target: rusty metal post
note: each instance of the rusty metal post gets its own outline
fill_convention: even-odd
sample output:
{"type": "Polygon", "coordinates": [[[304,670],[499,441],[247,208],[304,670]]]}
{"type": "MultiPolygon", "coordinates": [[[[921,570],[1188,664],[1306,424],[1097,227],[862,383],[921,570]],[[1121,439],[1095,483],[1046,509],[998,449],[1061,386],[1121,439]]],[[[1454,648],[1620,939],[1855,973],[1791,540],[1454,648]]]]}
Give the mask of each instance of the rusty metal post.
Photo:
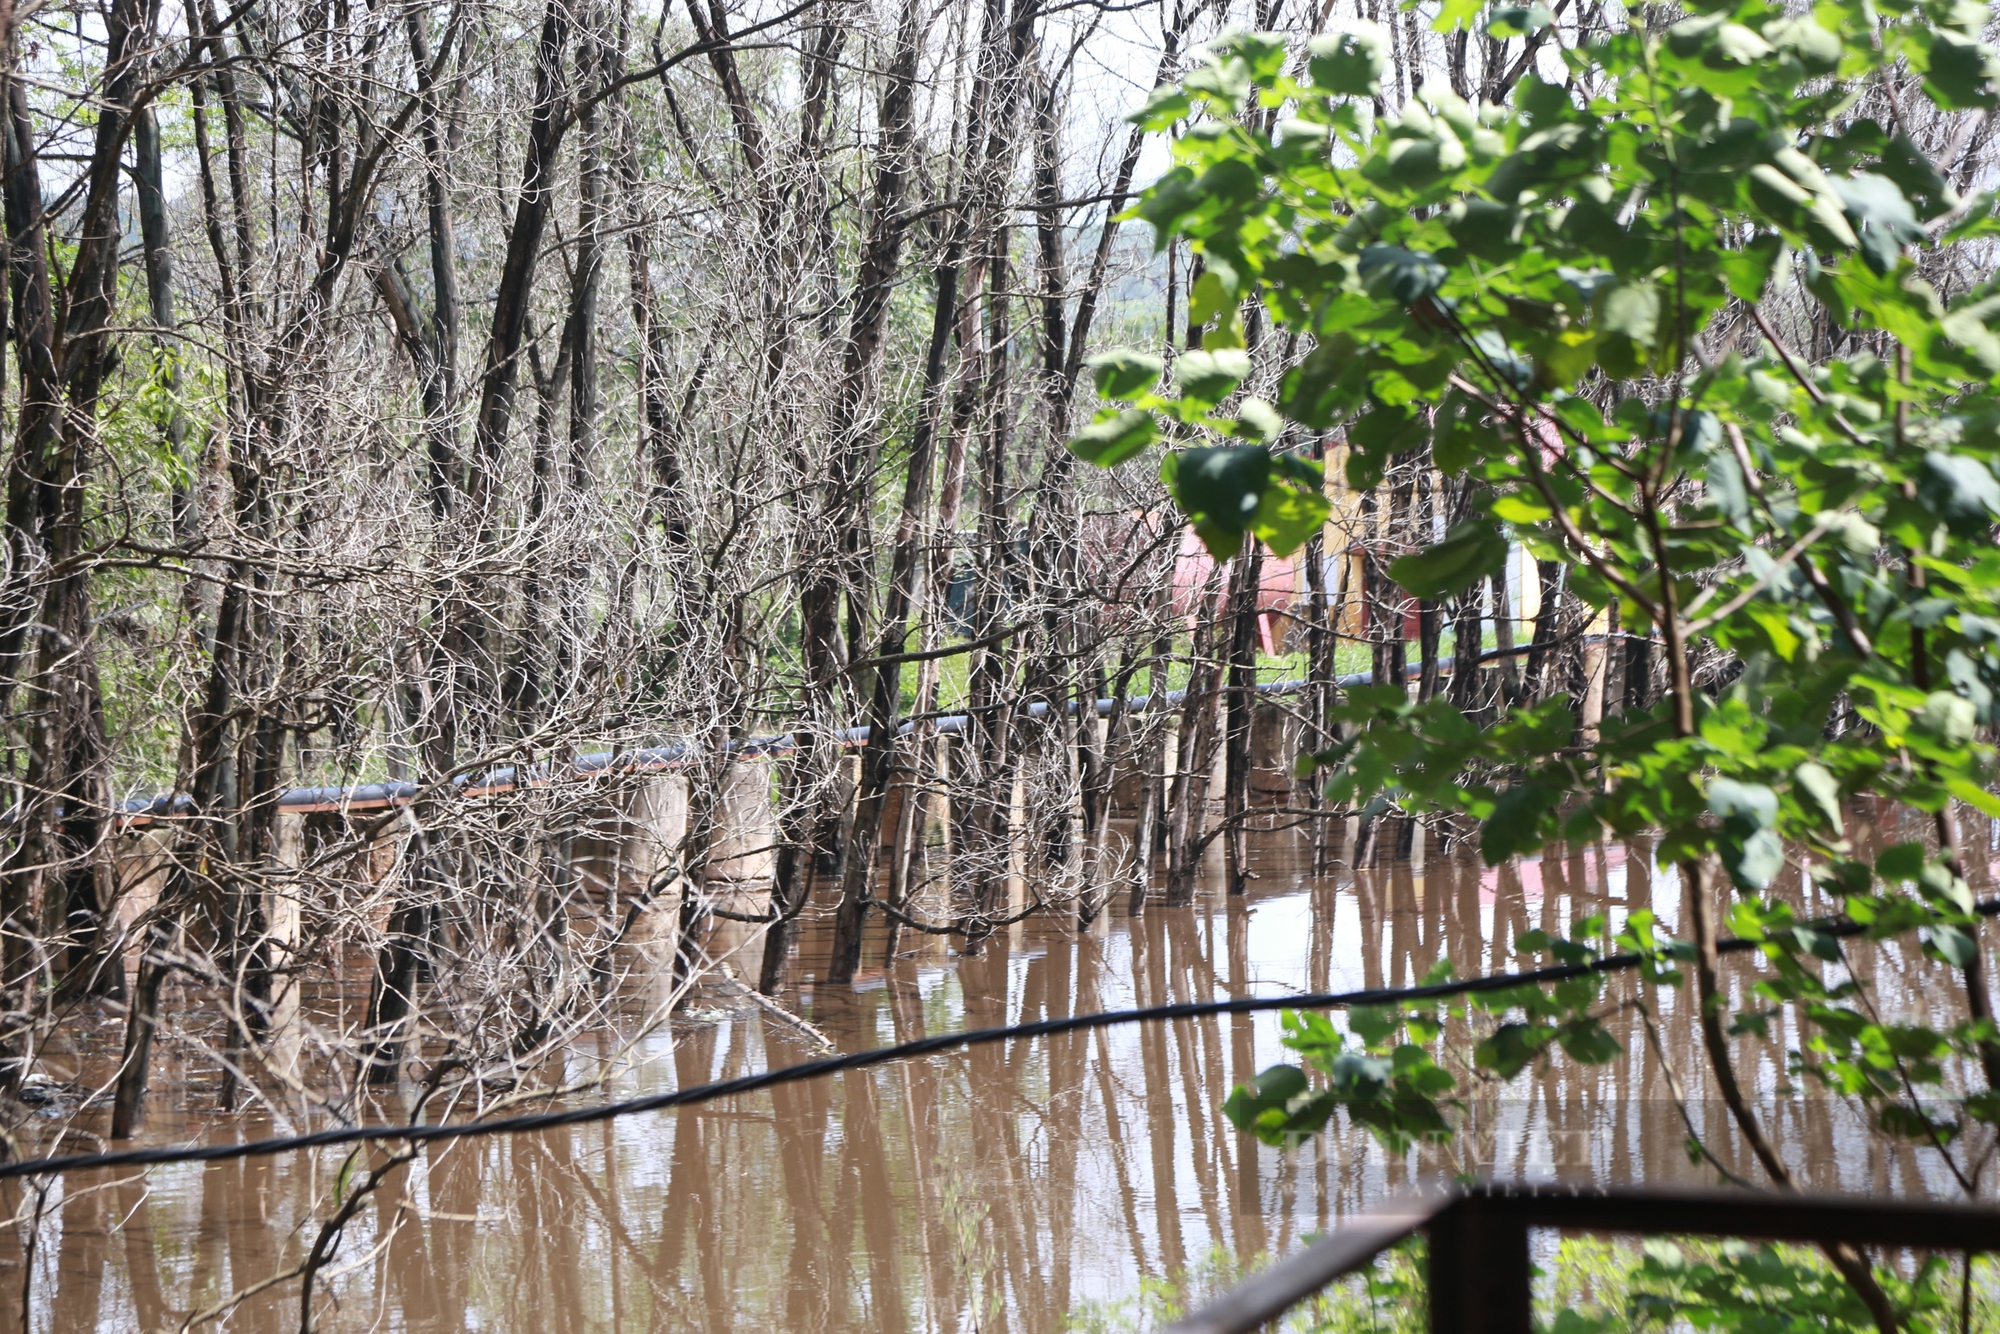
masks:
{"type": "Polygon", "coordinates": [[[1429,1223],[1428,1284],[1431,1334],[1531,1334],[1532,1284],[1526,1219],[1505,1198],[1476,1194],[1465,1196],[1429,1223]]]}

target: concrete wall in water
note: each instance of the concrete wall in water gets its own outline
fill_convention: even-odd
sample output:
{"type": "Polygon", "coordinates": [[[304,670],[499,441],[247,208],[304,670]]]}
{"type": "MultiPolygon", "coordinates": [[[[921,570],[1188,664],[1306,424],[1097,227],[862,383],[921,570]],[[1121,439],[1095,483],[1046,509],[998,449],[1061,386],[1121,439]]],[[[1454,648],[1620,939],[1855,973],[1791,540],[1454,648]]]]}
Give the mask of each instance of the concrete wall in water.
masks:
{"type": "MultiPolygon", "coordinates": [[[[632,924],[625,943],[671,951],[676,934],[689,811],[689,777],[679,772],[635,776],[605,786],[600,799],[578,803],[569,827],[553,826],[544,837],[547,873],[568,876],[574,920],[632,924]]],[[[378,931],[386,928],[394,889],[410,871],[407,853],[417,817],[412,808],[280,810],[273,859],[263,873],[262,910],[275,963],[281,970],[316,910],[335,897],[364,904],[378,931]]],[[[709,871],[710,884],[725,888],[738,911],[761,911],[768,899],[776,826],[765,763],[748,761],[731,766],[709,871]]],[[[126,940],[123,961],[129,983],[135,976],[143,941],[133,928],[156,907],[168,881],[180,828],[175,821],[134,823],[114,836],[112,848],[117,897],[114,920],[126,940]]],[[[273,1002],[290,1006],[295,998],[286,994],[273,1002]]]]}
{"type": "MultiPolygon", "coordinates": [[[[565,860],[578,926],[594,921],[625,932],[624,942],[664,959],[676,948],[688,857],[692,772],[676,771],[620,775],[599,785],[596,798],[572,796],[573,821],[547,831],[552,865],[565,860]]],[[[303,942],[315,909],[315,881],[322,901],[336,881],[366,895],[384,929],[394,894],[388,893],[408,871],[406,852],[416,813],[377,807],[280,811],[274,863],[266,877],[263,906],[273,952],[280,962],[303,942]]],[[[767,911],[779,840],[773,765],[761,756],[730,763],[716,795],[704,880],[710,905],[749,915],[767,911]]],[[[130,825],[115,837],[118,926],[129,928],[156,905],[168,876],[176,827],[170,820],[130,825]]],[[[1282,805],[1294,786],[1292,767],[1302,745],[1302,728],[1285,700],[1260,700],[1252,719],[1252,802],[1282,805]]],[[[934,841],[952,826],[947,794],[936,790],[923,805],[923,824],[902,819],[907,788],[891,790],[884,814],[884,867],[900,840],[934,841]]],[[[1112,798],[1116,815],[1130,816],[1146,779],[1130,765],[1129,753],[1112,798]]],[[[1172,778],[1177,716],[1151,719],[1137,714],[1130,723],[1165,728],[1165,778],[1172,778]]],[[[851,808],[858,758],[850,755],[842,765],[842,797],[851,808]]],[[[129,979],[136,971],[141,944],[128,928],[125,965],[129,979]]],[[[1222,797],[1222,747],[1218,744],[1210,798],[1218,808],[1222,797]]],[[[939,751],[948,782],[958,740],[945,736],[939,751]]],[[[727,935],[753,936],[758,928],[733,926],[727,935]]],[[[296,999],[287,993],[273,1003],[290,1007],[296,999]]]]}

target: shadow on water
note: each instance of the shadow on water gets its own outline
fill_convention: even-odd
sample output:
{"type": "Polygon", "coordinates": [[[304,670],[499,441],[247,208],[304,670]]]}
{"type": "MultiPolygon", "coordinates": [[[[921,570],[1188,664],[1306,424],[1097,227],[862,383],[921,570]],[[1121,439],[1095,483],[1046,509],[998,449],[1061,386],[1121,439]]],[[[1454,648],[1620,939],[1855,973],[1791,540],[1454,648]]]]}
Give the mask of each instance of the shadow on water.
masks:
{"type": "MultiPolygon", "coordinates": [[[[338,1300],[319,1327],[342,1330],[1057,1331],[1081,1304],[1129,1295],[1144,1276],[1179,1275],[1220,1251],[1240,1262],[1285,1251],[1399,1187],[1471,1171],[1506,1178],[1701,1182],[1661,1062],[1626,1009],[1617,1013],[1627,1054],[1600,1068],[1561,1063],[1475,1099],[1458,1142],[1395,1158],[1344,1124],[1291,1155],[1255,1145],[1219,1116],[1230,1087],[1281,1056],[1276,1015],[1235,1016],[1075,1033],[913,1061],[694,1108],[549,1133],[434,1146],[355,1220],[322,1286],[338,1300]]],[[[1415,983],[1443,958],[1463,977],[1516,965],[1512,942],[1531,928],[1561,933],[1591,913],[1679,915],[1679,878],[1654,866],[1647,844],[1588,846],[1494,870],[1459,852],[1309,878],[1301,842],[1277,833],[1254,842],[1257,881],[1241,900],[1205,893],[1193,908],[1126,916],[1122,902],[1088,933],[1049,919],[1010,926],[969,959],[932,937],[836,996],[804,972],[826,952],[815,928],[802,939],[792,1005],[846,1051],[934,1033],[1170,1001],[1415,983]]],[[[51,1190],[31,1265],[36,1330],[166,1329],[297,1262],[301,1222],[335,1185],[339,1154],[159,1168],[143,1176],[73,1178],[51,1190]]],[[[1778,1028],[1745,1049],[1743,1067],[1804,1176],[1820,1189],[1921,1191],[1933,1185],[1918,1160],[1875,1141],[1851,1110],[1790,1088],[1783,1057],[1799,1036],[1778,1028]]],[[[698,1083],[819,1055],[793,1027],[718,986],[637,1046],[610,1096],[698,1083]]],[[[1678,996],[1619,978],[1606,989],[1607,1006],[1638,997],[1655,1006],[1665,1055],[1685,1082],[1699,1080],[1690,1016],[1678,996]]],[[[296,1283],[248,1297],[220,1325],[248,1333],[298,1328],[296,1283]]],[[[1915,974],[1916,946],[1877,946],[1870,965],[1884,1006],[1922,1013],[1928,999],[1898,985],[1915,974]]],[[[270,1134],[254,1118],[208,1123],[161,1118],[153,1134],[168,1139],[270,1134]]],[[[0,1259],[7,1308],[24,1288],[18,1237],[0,1259]]],[[[1689,1115],[1731,1153],[1720,1109],[1696,1097],[1689,1115]]],[[[1779,888],[1803,911],[1829,911],[1797,873],[1779,888]]]]}

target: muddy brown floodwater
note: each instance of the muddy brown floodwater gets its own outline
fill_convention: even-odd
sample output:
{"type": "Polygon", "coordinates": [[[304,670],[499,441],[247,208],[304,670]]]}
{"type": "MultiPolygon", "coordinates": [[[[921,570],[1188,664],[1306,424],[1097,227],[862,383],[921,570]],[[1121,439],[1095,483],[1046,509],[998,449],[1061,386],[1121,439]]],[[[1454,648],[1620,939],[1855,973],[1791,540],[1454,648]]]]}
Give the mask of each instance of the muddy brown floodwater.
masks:
{"type": "MultiPolygon", "coordinates": [[[[1112,1028],[917,1060],[693,1108],[548,1133],[439,1145],[412,1164],[408,1192],[383,1191],[351,1226],[323,1287],[338,1300],[319,1327],[344,1331],[1057,1331],[1092,1304],[1128,1299],[1145,1279],[1279,1255],[1401,1187],[1469,1170],[1512,1179],[1700,1182],[1660,1060],[1625,1014],[1627,1055],[1596,1069],[1565,1062],[1477,1101],[1457,1144],[1394,1158],[1342,1124],[1292,1155],[1255,1145],[1218,1113],[1232,1085],[1282,1056],[1276,1014],[1112,1028]]],[[[1679,878],[1656,869],[1645,844],[1592,846],[1494,871],[1461,854],[1309,879],[1296,836],[1276,833],[1253,847],[1259,879],[1241,900],[1205,892],[1194,908],[1126,916],[1122,902],[1088,933],[1056,919],[1017,923],[967,959],[934,938],[840,994],[809,982],[827,941],[806,933],[788,1001],[845,1051],[956,1030],[1137,1005],[1412,983],[1445,957],[1461,976],[1509,968],[1519,933],[1649,907],[1670,925],[1680,917],[1679,878]]],[[[13,1328],[25,1292],[36,1331],[168,1329],[297,1262],[301,1222],[333,1186],[339,1151],[70,1179],[50,1190],[28,1274],[19,1236],[0,1243],[0,1327],[13,1328]]],[[[1743,1052],[1743,1071],[1803,1174],[1815,1188],[1915,1192],[1939,1187],[1920,1158],[1883,1148],[1850,1108],[1790,1088],[1782,1055],[1798,1036],[1778,1026],[1743,1052]]],[[[606,1098],[692,1084],[822,1055],[795,1029],[721,986],[637,1044],[606,1098]]],[[[1698,1094],[1688,1113],[1732,1154],[1719,1108],[1701,1099],[1687,1006],[1622,979],[1606,995],[1653,1002],[1667,1059],[1698,1094]]],[[[1885,1009],[1925,1010],[1917,947],[1889,943],[1868,958],[1885,1009]]],[[[266,1136],[270,1122],[198,1115],[186,1090],[179,1109],[157,1112],[148,1135],[162,1141],[266,1136]]],[[[260,1333],[299,1326],[295,1283],[247,1296],[218,1327],[260,1333]]],[[[1806,911],[1828,910],[1797,875],[1779,889],[1806,911]]],[[[756,944],[746,944],[736,968],[754,977],[756,944]]]]}

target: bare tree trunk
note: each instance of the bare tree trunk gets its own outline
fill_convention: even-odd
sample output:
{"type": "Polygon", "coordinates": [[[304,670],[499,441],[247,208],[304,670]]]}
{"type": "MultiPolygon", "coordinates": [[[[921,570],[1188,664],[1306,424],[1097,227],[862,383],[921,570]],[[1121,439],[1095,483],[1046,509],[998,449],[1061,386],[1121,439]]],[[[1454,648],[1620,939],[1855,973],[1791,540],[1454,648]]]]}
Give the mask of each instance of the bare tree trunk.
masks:
{"type": "MultiPolygon", "coordinates": [[[[187,455],[187,419],[180,405],[181,384],[180,354],[171,341],[179,326],[176,314],[167,205],[164,192],[159,130],[151,107],[138,111],[133,124],[135,204],[140,226],[150,314],[156,330],[153,341],[160,372],[171,399],[164,430],[166,450],[181,463],[172,494],[173,534],[183,544],[193,538],[196,522],[198,460],[187,455]]],[[[189,581],[191,595],[201,587],[196,581],[189,581]]]]}
{"type": "Polygon", "coordinates": [[[1548,696],[1552,661],[1559,648],[1563,588],[1559,576],[1561,569],[1555,561],[1538,561],[1536,567],[1540,601],[1523,672],[1523,692],[1527,702],[1538,702],[1548,696]]]}
{"type": "Polygon", "coordinates": [[[470,472],[467,491],[475,514],[484,512],[497,458],[509,430],[521,349],[543,235],[557,190],[556,161],[570,121],[564,64],[572,23],[571,6],[552,0],[545,9],[538,41],[528,145],[501,274],[497,286],[475,424],[475,445],[479,465],[470,472]]]}
{"type": "Polygon", "coordinates": [[[155,955],[167,942],[148,938],[129,1004],[119,1076],[115,1086],[110,1137],[115,1140],[130,1138],[141,1126],[152,1045],[158,1021],[160,992],[167,970],[155,955]]]}
{"type": "Polygon", "coordinates": [[[1238,896],[1246,891],[1249,875],[1246,826],[1249,814],[1249,788],[1252,758],[1252,731],[1257,698],[1256,688],[1259,608],[1263,560],[1262,546],[1253,538],[1247,538],[1247,550],[1237,557],[1231,595],[1231,621],[1228,678],[1224,805],[1227,893],[1238,896]]]}
{"type": "MultiPolygon", "coordinates": [[[[909,461],[881,645],[868,720],[871,731],[863,751],[856,815],[846,854],[828,978],[836,984],[850,981],[860,961],[863,927],[896,740],[900,679],[897,657],[907,636],[909,611],[922,592],[913,585],[919,573],[918,545],[931,484],[935,412],[951,315],[946,305],[950,288],[941,282],[926,370],[925,420],[909,461]]],[[[887,316],[889,289],[898,270],[906,223],[900,217],[915,133],[915,80],[923,42],[922,7],[914,0],[906,0],[880,115],[883,131],[870,236],[857,285],[836,421],[846,423],[860,414],[864,380],[873,370],[887,316]]],[[[857,428],[837,451],[830,507],[851,545],[865,520],[866,464],[874,451],[857,428]]],[[[830,596],[822,585],[811,594],[817,599],[830,596]]]]}
{"type": "Polygon", "coordinates": [[[379,953],[365,1022],[366,1046],[360,1069],[370,1084],[392,1084],[398,1079],[410,1020],[416,1006],[416,988],[423,944],[429,933],[432,903],[441,887],[434,879],[440,854],[430,831],[420,828],[411,834],[407,849],[406,882],[388,922],[384,946],[379,953]]]}
{"type": "MultiPolygon", "coordinates": [[[[1083,814],[1087,840],[1078,913],[1080,926],[1087,929],[1110,902],[1114,883],[1107,864],[1113,800],[1124,754],[1135,750],[1131,717],[1131,694],[1140,659],[1128,656],[1121,664],[1110,685],[1110,708],[1102,726],[1101,740],[1091,740],[1082,793],[1083,814]]],[[[1093,700],[1090,716],[1094,727],[1096,710],[1093,700]]]]}
{"type": "Polygon", "coordinates": [[[1214,662],[1214,644],[1220,620],[1215,603],[1226,569],[1219,563],[1203,588],[1196,610],[1197,622],[1190,646],[1190,671],[1179,724],[1177,766],[1168,806],[1168,871],[1165,904],[1170,907],[1184,907],[1192,902],[1206,838],[1203,834],[1221,698],[1219,665],[1214,662]]]}
{"type": "Polygon", "coordinates": [[[1622,658],[1623,676],[1621,688],[1622,710],[1628,716],[1640,714],[1651,708],[1653,703],[1652,674],[1654,641],[1650,633],[1642,635],[1627,630],[1622,658]]]}
{"type": "Polygon", "coordinates": [[[819,797],[810,790],[805,776],[825,771],[827,761],[807,753],[819,740],[810,728],[793,733],[791,746],[779,762],[778,797],[779,838],[775,858],[771,909],[772,921],[765,934],[759,984],[760,993],[774,996],[788,984],[791,945],[796,931],[796,919],[809,900],[816,871],[814,832],[819,797]]]}
{"type": "Polygon", "coordinates": [[[1142,915],[1151,886],[1152,868],[1160,840],[1162,806],[1166,798],[1165,767],[1167,732],[1162,720],[1167,710],[1166,667],[1171,644],[1164,638],[1154,643],[1148,661],[1148,690],[1149,738],[1140,752],[1141,780],[1139,803],[1134,818],[1132,880],[1128,911],[1132,916],[1142,915]]]}
{"type": "Polygon", "coordinates": [[[111,320],[123,232],[116,214],[122,158],[140,88],[146,17],[141,0],[118,0],[106,13],[105,80],[87,172],[83,172],[84,206],[59,305],[53,301],[34,128],[9,49],[6,211],[23,388],[8,489],[8,529],[15,551],[0,598],[0,712],[10,708],[21,663],[33,662],[32,683],[22,720],[28,763],[15,818],[19,832],[0,872],[0,994],[17,1017],[0,1034],[0,1086],[13,1091],[26,1072],[38,1011],[32,912],[55,915],[86,957],[70,952],[71,986],[92,990],[122,985],[122,971],[94,960],[107,941],[109,868],[103,864],[110,802],[108,755],[96,668],[89,571],[82,561],[92,452],[101,392],[116,352],[111,320]],[[31,624],[39,628],[32,651],[26,641],[31,624]]]}
{"type": "MultiPolygon", "coordinates": [[[[1507,576],[1503,574],[1489,577],[1485,584],[1494,627],[1495,649],[1498,659],[1499,701],[1502,705],[1510,707],[1519,702],[1521,695],[1519,662],[1514,653],[1516,647],[1514,609],[1510,599],[1507,576]]],[[[1515,557],[1510,553],[1510,566],[1515,557]]]]}
{"type": "MultiPolygon", "coordinates": [[[[580,138],[575,260],[572,267],[570,301],[562,337],[569,360],[569,418],[566,501],[570,513],[586,513],[597,485],[599,420],[601,412],[597,332],[608,213],[604,137],[594,99],[608,79],[608,41],[599,22],[586,22],[578,35],[578,80],[584,94],[576,116],[580,138]]],[[[577,673],[576,660],[584,654],[589,634],[591,552],[570,544],[564,554],[566,565],[559,605],[562,622],[557,639],[556,668],[559,682],[566,688],[577,673]]]]}
{"type": "MultiPolygon", "coordinates": [[[[1324,530],[1312,534],[1302,552],[1307,578],[1306,620],[1307,684],[1303,701],[1306,723],[1301,740],[1307,754],[1325,750],[1334,740],[1331,717],[1336,669],[1337,627],[1333,622],[1334,606],[1328,584],[1324,530]]],[[[1311,873],[1323,875],[1328,869],[1328,819],[1318,817],[1325,807],[1323,785],[1315,774],[1307,774],[1296,786],[1306,809],[1315,815],[1310,819],[1311,873]]],[[[1323,458],[1324,448],[1316,450],[1323,458]]]]}
{"type": "Polygon", "coordinates": [[[1414,460],[1405,456],[1392,467],[1389,488],[1390,504],[1385,526],[1381,567],[1378,573],[1378,591],[1383,600],[1385,640],[1384,671],[1377,679],[1376,684],[1392,684],[1399,688],[1408,689],[1408,623],[1412,602],[1388,573],[1388,564],[1411,547],[1413,539],[1414,460]]]}
{"type": "MultiPolygon", "coordinates": [[[[433,510],[440,522],[462,525],[454,537],[480,548],[488,541],[494,502],[491,489],[500,472],[500,455],[508,435],[541,240],[555,196],[557,155],[570,121],[564,67],[571,26],[571,7],[562,0],[549,0],[538,36],[527,151],[495,297],[475,420],[473,459],[464,467],[438,413],[430,434],[433,510]]],[[[504,665],[495,661],[483,623],[490,613],[480,606],[481,592],[461,573],[440,581],[433,604],[436,634],[418,725],[429,782],[447,781],[462,760],[478,719],[499,719],[504,665]]],[[[388,935],[380,951],[369,1009],[370,1042],[362,1064],[372,1082],[394,1082],[400,1065],[400,1033],[414,1003],[419,954],[432,922],[427,900],[449,858],[422,833],[412,839],[413,865],[390,915],[388,935]]],[[[418,362],[427,401],[441,402],[452,381],[446,359],[457,338],[456,281],[453,276],[439,292],[430,337],[418,362]]],[[[445,162],[427,139],[427,204],[434,276],[453,267],[454,235],[444,180],[445,162]]],[[[425,79],[417,106],[436,115],[436,91],[425,79]]]]}
{"type": "MultiPolygon", "coordinates": [[[[1425,599],[1418,602],[1419,638],[1419,678],[1417,699],[1428,700],[1438,692],[1440,681],[1439,651],[1442,634],[1443,608],[1434,600],[1425,599]]],[[[1426,456],[1413,464],[1420,470],[1416,484],[1415,515],[1416,531],[1412,539],[1412,547],[1419,547],[1434,541],[1434,519],[1438,509],[1435,478],[1426,456]]]]}

